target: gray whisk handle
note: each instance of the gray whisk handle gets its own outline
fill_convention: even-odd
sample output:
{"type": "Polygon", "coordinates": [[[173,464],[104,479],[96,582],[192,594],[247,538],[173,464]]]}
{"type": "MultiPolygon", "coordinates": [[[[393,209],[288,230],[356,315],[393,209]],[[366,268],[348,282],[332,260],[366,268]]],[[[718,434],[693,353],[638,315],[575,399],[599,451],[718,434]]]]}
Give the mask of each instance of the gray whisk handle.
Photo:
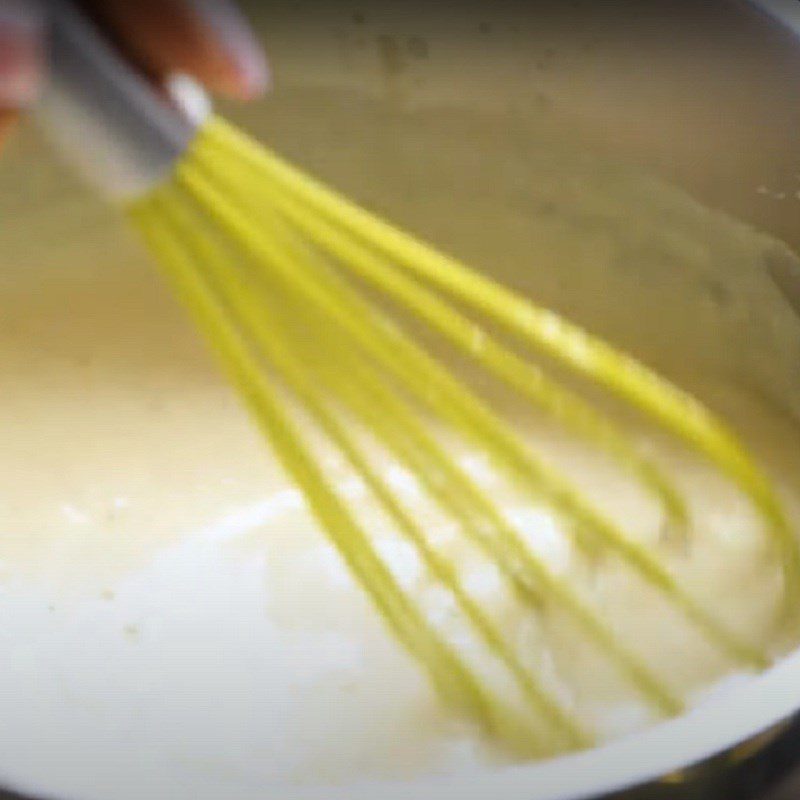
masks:
{"type": "Polygon", "coordinates": [[[72,3],[65,0],[50,0],[47,6],[50,20],[48,58],[50,63],[49,80],[35,114],[47,136],[64,157],[97,189],[109,199],[124,201],[141,196],[164,179],[190,143],[200,123],[210,109],[204,93],[187,79],[171,80],[168,90],[161,91],[130,65],[101,34],[96,25],[72,3]]]}

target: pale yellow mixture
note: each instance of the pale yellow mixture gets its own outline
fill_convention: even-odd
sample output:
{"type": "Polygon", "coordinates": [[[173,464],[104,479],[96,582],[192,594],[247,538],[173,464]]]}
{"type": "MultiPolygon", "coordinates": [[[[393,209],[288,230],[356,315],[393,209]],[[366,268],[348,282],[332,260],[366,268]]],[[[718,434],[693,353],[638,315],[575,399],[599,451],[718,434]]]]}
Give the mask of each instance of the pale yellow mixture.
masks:
{"type": "MultiPolygon", "coordinates": [[[[114,212],[86,197],[27,130],[0,165],[0,777],[30,790],[88,800],[252,800],[281,796],[279,785],[486,770],[506,758],[442,708],[417,666],[398,648],[306,512],[178,308],[114,212]]],[[[774,478],[795,520],[800,491],[800,321],[769,275],[798,273],[798,261],[782,245],[694,202],[661,182],[586,154],[594,147],[646,165],[734,212],[793,236],[797,218],[796,134],[798,107],[785,76],[798,74],[795,47],[757,34],[722,2],[663,4],[620,3],[617,14],[592,16],[596,3],[559,4],[566,16],[530,14],[531,4],[465,4],[436,16],[426,1],[349,14],[332,4],[252,1],[277,68],[275,97],[238,117],[257,136],[358,200],[643,358],[698,394],[734,424],[774,478]]],[[[776,567],[747,508],[706,466],[648,433],[643,440],[684,490],[696,520],[688,542],[662,541],[661,517],[585,451],[532,422],[519,430],[664,557],[694,592],[745,634],[779,652],[788,644],[771,627],[777,595],[776,567]]],[[[672,688],[696,702],[745,678],[609,561],[586,570],[548,515],[497,486],[474,453],[454,452],[493,490],[500,506],[531,534],[546,559],[603,598],[608,618],[638,644],[672,688]]],[[[652,721],[646,709],[566,621],[516,614],[484,568],[473,569],[447,527],[438,530],[488,609],[497,614],[562,697],[577,705],[582,720],[608,738],[652,721]]],[[[412,554],[394,542],[351,478],[329,463],[411,592],[424,591],[412,554]]],[[[386,465],[398,490],[413,499],[413,481],[386,465]]]]}
{"type": "MultiPolygon", "coordinates": [[[[97,208],[79,204],[40,218],[43,231],[67,244],[59,251],[6,233],[0,325],[3,413],[0,417],[0,688],[0,774],[21,785],[83,797],[255,798],[270,784],[413,776],[503,763],[503,754],[443,710],[416,665],[398,648],[311,520],[166,290],[117,228],[97,208]],[[79,219],[95,231],[93,247],[69,245],[79,219]]],[[[531,163],[533,194],[502,208],[486,194],[461,204],[464,216],[506,236],[519,283],[576,312],[600,331],[660,363],[732,419],[767,466],[795,516],[800,440],[791,412],[772,401],[788,391],[798,346],[796,318],[761,268],[766,258],[792,258],[777,244],[699,206],[679,192],[638,175],[554,151],[531,163]]],[[[747,636],[779,651],[785,644],[771,627],[778,593],[775,564],[747,507],[708,467],[657,438],[645,440],[685,493],[696,519],[688,542],[664,545],[664,556],[692,590],[747,636]]],[[[588,571],[547,513],[498,488],[496,502],[534,537],[535,545],[556,568],[592,584],[616,627],[633,638],[673,689],[698,702],[720,678],[731,678],[731,666],[610,561],[588,571]]],[[[580,716],[603,736],[617,736],[652,718],[566,621],[546,623],[508,607],[488,572],[461,556],[456,531],[440,530],[488,609],[498,614],[580,716]]],[[[637,535],[659,547],[662,519],[595,459],[545,428],[520,429],[610,512],[634,525],[637,535]]],[[[411,592],[424,591],[415,560],[362,501],[363,488],[342,472],[343,485],[411,592]]],[[[441,198],[433,193],[397,197],[414,213],[447,231],[441,198]]],[[[488,486],[495,480],[472,452],[454,453],[488,486]]],[[[395,486],[413,500],[414,482],[395,470],[395,486]]],[[[479,264],[481,240],[463,244],[479,264]]],[[[10,216],[25,220],[24,198],[10,216]]]]}

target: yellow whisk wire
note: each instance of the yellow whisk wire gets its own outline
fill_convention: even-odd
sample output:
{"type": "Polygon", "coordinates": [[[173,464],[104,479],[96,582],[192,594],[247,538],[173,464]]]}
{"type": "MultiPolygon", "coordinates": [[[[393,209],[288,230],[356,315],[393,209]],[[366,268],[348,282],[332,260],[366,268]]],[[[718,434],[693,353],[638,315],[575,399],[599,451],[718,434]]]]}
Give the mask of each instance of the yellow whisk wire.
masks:
{"type": "MultiPolygon", "coordinates": [[[[306,233],[310,240],[323,247],[343,265],[375,285],[388,297],[392,297],[501,380],[587,439],[610,453],[659,498],[672,525],[682,530],[688,522],[685,505],[668,479],[658,467],[641,456],[617,428],[585,402],[547,377],[542,370],[508,350],[473,322],[454,310],[428,290],[408,278],[354,240],[321,219],[305,213],[303,206],[270,183],[258,185],[258,194],[283,213],[299,229],[306,233]]],[[[216,171],[215,176],[232,194],[239,194],[243,187],[243,173],[230,168],[224,175],[216,171]]]]}
{"type": "Polygon", "coordinates": [[[199,136],[194,153],[204,150],[208,142],[257,168],[288,195],[296,197],[319,216],[336,223],[366,244],[390,258],[394,264],[419,276],[506,327],[512,333],[602,385],[660,421],[666,428],[701,451],[749,496],[782,554],[787,588],[787,604],[794,609],[800,596],[800,547],[768,479],[762,473],[733,434],[700,403],[635,360],[619,352],[554,313],[540,307],[380,219],[314,180],[218,118],[209,124],[199,136]]]}
{"type": "Polygon", "coordinates": [[[582,552],[611,554],[661,594],[683,618],[723,653],[745,667],[759,669],[770,663],[767,654],[728,628],[687,591],[650,548],[589,502],[570,480],[521,443],[516,431],[495,409],[369,300],[360,287],[375,289],[520,396],[609,455],[656,498],[672,528],[682,531],[691,523],[685,503],[662,468],[641,454],[620,426],[487,331],[470,313],[631,403],[702,453],[748,496],[781,554],[787,607],[800,591],[800,550],[771,485],[732,433],[696,400],[624,354],[351,203],[217,118],[207,123],[166,184],[130,208],[130,214],[246,402],[281,463],[301,489],[314,516],[401,643],[423,664],[440,693],[521,754],[534,755],[591,745],[595,735],[580,724],[572,701],[555,698],[539,670],[528,662],[466,586],[457,566],[443,553],[368,457],[361,435],[368,435],[410,471],[433,503],[492,564],[532,615],[551,606],[565,612],[658,714],[680,713],[683,701],[594,606],[588,596],[547,564],[481,485],[456,461],[435,433],[445,430],[476,446],[527,497],[552,509],[582,552]],[[313,448],[296,419],[298,407],[345,459],[437,584],[445,589],[494,664],[500,666],[522,704],[512,702],[427,613],[398,580],[353,511],[316,461],[313,448]]]}
{"type": "MultiPolygon", "coordinates": [[[[519,730],[520,724],[496,702],[490,702],[485,689],[473,676],[460,657],[436,632],[398,584],[347,507],[340,499],[302,441],[302,437],[265,378],[263,370],[218,298],[209,288],[201,271],[170,235],[156,203],[152,208],[133,212],[145,231],[150,245],[159,255],[166,274],[212,344],[231,379],[239,389],[282,463],[304,492],[312,512],[334,541],[340,553],[398,638],[427,669],[439,692],[456,705],[470,710],[472,716],[491,730],[499,729],[500,735],[519,730]]],[[[517,732],[511,742],[531,749],[531,733],[521,738],[517,732]]]]}
{"type": "Polygon", "coordinates": [[[579,531],[589,531],[610,547],[671,600],[707,637],[744,664],[760,668],[769,663],[763,653],[738,639],[686,594],[655,557],[587,503],[579,492],[521,445],[514,430],[495,415],[482,401],[467,390],[445,369],[391,325],[387,324],[351,292],[320,285],[315,275],[306,275],[257,227],[252,225],[225,196],[186,164],[179,167],[177,180],[192,194],[203,201],[210,217],[242,245],[243,249],[281,275],[301,292],[307,302],[322,310],[348,331],[356,342],[418,395],[420,401],[431,406],[439,416],[492,455],[498,466],[509,471],[524,486],[535,487],[558,512],[577,523],[579,531]]]}
{"type": "MultiPolygon", "coordinates": [[[[310,342],[304,354],[306,368],[315,354],[315,366],[322,371],[330,391],[356,409],[357,417],[368,422],[371,429],[403,460],[407,463],[433,496],[464,525],[464,532],[477,540],[500,565],[508,576],[526,592],[530,593],[532,580],[551,599],[564,605],[598,644],[615,659],[622,670],[658,710],[665,713],[677,713],[683,706],[635,655],[626,649],[565,581],[558,579],[533,555],[520,536],[502,517],[482,490],[447,457],[411,411],[362,364],[354,357],[355,349],[345,340],[331,353],[331,345],[337,342],[336,331],[326,328],[323,336],[310,342]],[[489,540],[486,532],[492,532],[496,538],[489,540]]],[[[251,307],[247,315],[254,330],[262,329],[260,338],[265,348],[274,330],[268,329],[263,301],[245,290],[240,300],[251,307]]],[[[303,260],[295,249],[291,260],[299,270],[303,260]]],[[[315,278],[332,288],[330,274],[325,278],[318,271],[315,278]]],[[[265,293],[275,289],[274,283],[263,287],[265,293]]],[[[291,307],[309,310],[299,301],[291,307]]],[[[233,269],[230,263],[228,274],[232,275],[233,269]]],[[[218,275],[221,282],[226,272],[218,275]]]]}
{"type": "MultiPolygon", "coordinates": [[[[510,670],[530,702],[546,717],[565,739],[569,746],[588,745],[592,740],[563,709],[558,706],[537,681],[520,663],[500,632],[476,602],[463,588],[456,569],[430,546],[419,526],[402,507],[344,429],[326,409],[323,395],[308,376],[296,354],[290,353],[292,339],[278,326],[276,316],[264,313],[266,298],[245,281],[228,258],[212,245],[203,231],[202,222],[188,218],[183,221],[183,238],[195,244],[198,260],[207,271],[207,280],[216,286],[215,294],[225,298],[231,309],[231,315],[247,326],[254,342],[277,369],[293,392],[313,414],[320,426],[344,454],[405,535],[410,539],[432,572],[452,593],[489,648],[510,670]]],[[[172,216],[186,210],[184,204],[171,204],[168,214],[172,216]]]]}

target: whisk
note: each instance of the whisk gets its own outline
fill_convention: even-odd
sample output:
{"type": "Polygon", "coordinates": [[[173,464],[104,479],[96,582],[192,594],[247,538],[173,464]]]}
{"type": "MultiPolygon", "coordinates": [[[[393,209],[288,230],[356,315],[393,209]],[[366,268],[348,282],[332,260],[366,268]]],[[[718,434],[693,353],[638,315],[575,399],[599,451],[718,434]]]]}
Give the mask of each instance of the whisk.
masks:
{"type": "Polygon", "coordinates": [[[458,563],[420,521],[371,455],[376,444],[408,471],[419,490],[534,615],[543,606],[559,608],[657,714],[677,715],[684,703],[592,602],[547,562],[479,479],[453,454],[453,440],[477,452],[524,497],[550,510],[586,552],[613,555],[731,662],[750,670],[766,667],[770,656],[729,628],[684,588],[654,552],[523,440],[512,420],[425,337],[443,344],[461,360],[608,457],[658,504],[669,529],[684,533],[692,524],[686,502],[662,467],[639,451],[634,438],[620,423],[538,365],[541,357],[599,386],[643,414],[712,464],[749,499],[780,559],[786,608],[795,607],[800,589],[800,552],[774,489],[734,435],[700,403],[641,364],[561,318],[355,205],[206,110],[188,83],[176,84],[172,97],[159,96],[123,62],[69,3],[54,3],[53,82],[39,112],[47,131],[98,187],[122,205],[210,342],[283,466],[303,492],[309,508],[393,633],[427,672],[440,693],[468,717],[517,751],[531,755],[590,746],[596,736],[518,648],[470,587],[458,563]],[[412,549],[453,613],[438,619],[402,581],[321,461],[322,441],[348,464],[395,531],[412,549]],[[452,631],[455,616],[484,655],[477,660],[452,631]]]}

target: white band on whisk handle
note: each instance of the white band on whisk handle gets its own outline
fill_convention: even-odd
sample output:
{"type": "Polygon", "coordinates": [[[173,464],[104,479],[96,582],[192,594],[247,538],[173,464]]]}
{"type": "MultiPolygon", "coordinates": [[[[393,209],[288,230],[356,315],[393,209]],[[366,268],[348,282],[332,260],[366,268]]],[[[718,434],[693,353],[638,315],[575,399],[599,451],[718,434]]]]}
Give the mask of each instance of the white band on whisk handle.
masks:
{"type": "Polygon", "coordinates": [[[210,104],[204,92],[188,78],[175,77],[162,93],[136,71],[103,37],[95,25],[71,3],[64,0],[52,0],[47,5],[51,21],[48,55],[50,63],[49,81],[35,113],[47,136],[73,166],[107,198],[120,201],[132,200],[148,192],[169,175],[177,159],[183,154],[210,110],[210,104]]]}

